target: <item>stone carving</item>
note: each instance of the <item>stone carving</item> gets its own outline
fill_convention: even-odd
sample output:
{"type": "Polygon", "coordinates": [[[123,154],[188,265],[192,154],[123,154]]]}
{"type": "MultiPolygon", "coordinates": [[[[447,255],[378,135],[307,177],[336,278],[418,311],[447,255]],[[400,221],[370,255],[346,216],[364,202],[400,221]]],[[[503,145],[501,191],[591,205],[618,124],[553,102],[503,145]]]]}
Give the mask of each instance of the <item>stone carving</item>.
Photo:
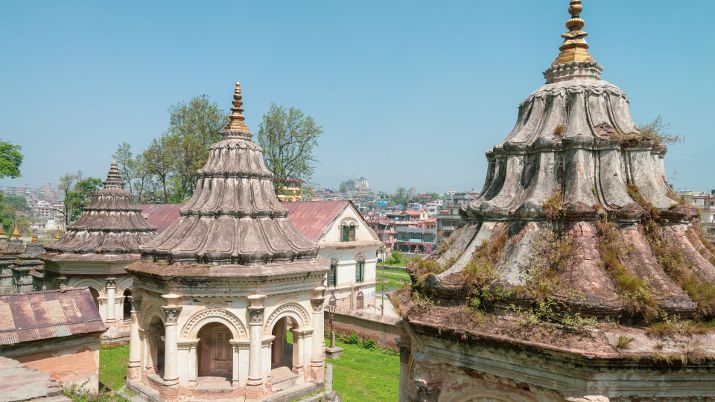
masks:
{"type": "Polygon", "coordinates": [[[184,326],[182,333],[182,338],[195,338],[201,326],[207,322],[221,322],[227,325],[228,327],[237,339],[247,339],[247,332],[245,326],[236,315],[224,309],[207,309],[195,313],[187,322],[184,326]]]}
{"type": "Polygon", "coordinates": [[[304,329],[310,325],[310,320],[309,315],[301,305],[297,303],[286,303],[274,309],[269,316],[264,327],[264,333],[269,334],[275,322],[280,316],[287,315],[291,315],[297,319],[300,329],[304,329]]]}
{"type": "Polygon", "coordinates": [[[176,324],[182,308],[181,306],[163,306],[162,308],[165,313],[165,325],[176,324]]]}
{"type": "Polygon", "coordinates": [[[263,321],[263,317],[264,309],[263,307],[249,307],[250,323],[252,325],[262,325],[263,321]]]}
{"type": "Polygon", "coordinates": [[[325,298],[321,296],[322,297],[317,297],[311,298],[311,305],[314,313],[318,313],[322,311],[325,298]]]}
{"type": "Polygon", "coordinates": [[[105,285],[107,289],[112,288],[116,288],[116,279],[118,278],[112,277],[107,277],[105,280],[106,284],[105,285]]]}
{"type": "Polygon", "coordinates": [[[142,300],[140,297],[136,297],[128,296],[130,297],[131,307],[133,312],[137,312],[141,311],[141,308],[142,300]]]}

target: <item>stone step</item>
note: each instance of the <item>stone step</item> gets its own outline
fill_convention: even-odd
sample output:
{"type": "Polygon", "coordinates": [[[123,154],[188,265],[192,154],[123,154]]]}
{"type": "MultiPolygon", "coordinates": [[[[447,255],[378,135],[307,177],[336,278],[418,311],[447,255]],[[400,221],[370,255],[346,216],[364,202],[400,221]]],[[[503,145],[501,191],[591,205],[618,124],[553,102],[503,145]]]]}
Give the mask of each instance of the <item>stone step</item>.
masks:
{"type": "Polygon", "coordinates": [[[271,371],[271,380],[272,388],[273,392],[278,392],[289,388],[295,385],[297,380],[299,376],[291,371],[289,368],[284,366],[285,367],[279,367],[271,371]]]}

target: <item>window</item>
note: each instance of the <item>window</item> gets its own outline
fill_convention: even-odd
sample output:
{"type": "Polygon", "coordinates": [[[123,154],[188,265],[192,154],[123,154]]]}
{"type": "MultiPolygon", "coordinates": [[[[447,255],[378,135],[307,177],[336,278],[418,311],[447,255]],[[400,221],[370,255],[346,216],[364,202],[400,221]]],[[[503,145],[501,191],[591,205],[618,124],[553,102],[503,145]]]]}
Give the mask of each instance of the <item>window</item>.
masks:
{"type": "Polygon", "coordinates": [[[353,222],[343,222],[340,227],[340,241],[343,242],[356,241],[356,229],[357,225],[353,222]]]}
{"type": "Polygon", "coordinates": [[[356,262],[356,283],[359,283],[364,282],[364,278],[365,262],[364,257],[358,257],[358,258],[356,262]]]}
{"type": "Polygon", "coordinates": [[[328,287],[335,287],[337,283],[337,267],[338,263],[336,259],[331,259],[330,262],[330,267],[327,278],[327,283],[328,287]]]}

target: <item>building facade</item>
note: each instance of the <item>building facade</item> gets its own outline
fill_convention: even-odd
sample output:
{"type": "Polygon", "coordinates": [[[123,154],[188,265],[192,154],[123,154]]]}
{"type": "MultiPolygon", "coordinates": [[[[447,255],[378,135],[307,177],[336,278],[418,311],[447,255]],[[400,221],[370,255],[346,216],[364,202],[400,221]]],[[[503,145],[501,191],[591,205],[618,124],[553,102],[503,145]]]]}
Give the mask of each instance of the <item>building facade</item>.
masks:
{"type": "Polygon", "coordinates": [[[377,254],[383,244],[351,201],[340,200],[333,201],[296,202],[283,204],[289,209],[289,219],[305,236],[318,244],[319,256],[330,263],[326,281],[326,290],[329,300],[336,305],[338,309],[345,311],[375,307],[376,275],[377,254]]]}

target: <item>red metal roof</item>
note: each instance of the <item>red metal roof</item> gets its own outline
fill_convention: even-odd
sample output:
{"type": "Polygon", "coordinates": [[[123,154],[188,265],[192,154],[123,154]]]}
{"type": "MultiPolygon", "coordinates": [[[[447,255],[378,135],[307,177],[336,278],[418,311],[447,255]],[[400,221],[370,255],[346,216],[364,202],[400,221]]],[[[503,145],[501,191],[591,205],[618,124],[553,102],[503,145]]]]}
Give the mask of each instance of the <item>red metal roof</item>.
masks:
{"type": "Polygon", "coordinates": [[[105,331],[106,327],[102,321],[96,305],[88,288],[64,288],[66,289],[19,294],[0,295],[0,345],[10,345],[24,342],[105,331]]]}
{"type": "Polygon", "coordinates": [[[294,202],[282,203],[289,211],[288,218],[293,225],[306,237],[314,241],[318,241],[328,227],[348,205],[349,201],[343,200],[335,201],[318,201],[294,202]]]}
{"type": "Polygon", "coordinates": [[[178,220],[180,210],[183,204],[140,204],[141,212],[142,216],[152,225],[157,227],[157,233],[161,233],[171,225],[178,220]]]}

